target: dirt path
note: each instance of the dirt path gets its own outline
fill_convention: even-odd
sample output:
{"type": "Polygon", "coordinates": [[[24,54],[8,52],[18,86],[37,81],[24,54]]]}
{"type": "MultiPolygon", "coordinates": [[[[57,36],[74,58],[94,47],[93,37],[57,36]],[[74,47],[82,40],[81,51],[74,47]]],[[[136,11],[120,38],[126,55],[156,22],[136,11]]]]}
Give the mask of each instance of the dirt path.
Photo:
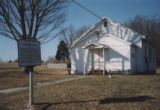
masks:
{"type": "MultiPolygon", "coordinates": [[[[38,83],[34,85],[34,87],[38,87],[43,86],[56,84],[70,81],[81,79],[87,78],[89,76],[81,76],[74,78],[70,78],[59,80],[53,81],[42,83],[38,83]]],[[[2,94],[3,94],[15,92],[24,90],[28,89],[28,86],[24,87],[11,88],[2,90],[0,90],[1,95],[2,94]]]]}

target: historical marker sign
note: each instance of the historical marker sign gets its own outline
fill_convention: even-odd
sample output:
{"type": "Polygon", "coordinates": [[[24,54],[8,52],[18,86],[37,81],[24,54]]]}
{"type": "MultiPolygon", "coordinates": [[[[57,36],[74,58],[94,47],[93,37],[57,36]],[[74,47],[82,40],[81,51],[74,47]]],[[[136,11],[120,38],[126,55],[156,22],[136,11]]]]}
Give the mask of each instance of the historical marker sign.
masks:
{"type": "Polygon", "coordinates": [[[31,41],[23,40],[19,40],[18,43],[18,56],[19,66],[24,67],[22,66],[28,67],[30,68],[29,77],[29,105],[31,108],[34,103],[33,90],[33,72],[32,70],[34,66],[41,64],[41,58],[40,43],[39,41],[31,41]]]}
{"type": "Polygon", "coordinates": [[[41,63],[41,55],[40,46],[40,42],[38,41],[31,41],[19,40],[18,43],[18,54],[19,66],[23,67],[24,66],[33,66],[40,65],[41,63]]]}

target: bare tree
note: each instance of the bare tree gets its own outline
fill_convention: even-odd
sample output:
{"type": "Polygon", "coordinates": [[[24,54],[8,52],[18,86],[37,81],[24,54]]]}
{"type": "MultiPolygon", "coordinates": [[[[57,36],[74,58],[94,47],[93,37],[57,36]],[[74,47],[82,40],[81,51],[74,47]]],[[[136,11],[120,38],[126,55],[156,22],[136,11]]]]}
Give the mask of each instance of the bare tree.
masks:
{"type": "Polygon", "coordinates": [[[156,17],[151,17],[151,18],[138,15],[136,16],[132,19],[131,19],[127,22],[125,22],[125,26],[126,26],[130,28],[141,34],[145,35],[147,38],[148,39],[158,40],[160,39],[159,34],[160,36],[160,18],[156,17]]]}
{"type": "Polygon", "coordinates": [[[146,17],[138,15],[136,16],[132,19],[131,19],[128,21],[124,23],[124,25],[132,29],[141,34],[145,35],[148,40],[153,44],[156,46],[157,52],[157,63],[160,67],[160,17],[146,17]]]}
{"type": "Polygon", "coordinates": [[[0,3],[0,35],[17,41],[20,39],[27,40],[37,40],[42,42],[40,43],[44,43],[49,41],[56,37],[58,34],[59,33],[53,34],[53,32],[57,32],[57,29],[64,23],[65,19],[65,13],[64,8],[67,6],[68,0],[1,0],[0,3]]]}
{"type": "Polygon", "coordinates": [[[85,25],[81,27],[77,30],[76,30],[74,38],[75,41],[77,39],[90,28],[90,26],[85,26],[85,25]]]}
{"type": "Polygon", "coordinates": [[[71,24],[69,27],[65,28],[60,31],[60,37],[61,35],[60,40],[63,40],[67,46],[69,54],[69,60],[70,58],[71,46],[74,40],[78,39],[81,35],[89,29],[89,26],[83,26],[76,30],[74,28],[71,24]]]}
{"type": "Polygon", "coordinates": [[[65,42],[68,47],[69,50],[71,45],[72,45],[73,41],[80,37],[81,35],[89,29],[89,26],[83,26],[76,30],[74,28],[71,24],[69,27],[65,28],[60,31],[61,35],[61,39],[59,39],[65,41],[65,42]]]}
{"type": "MultiPolygon", "coordinates": [[[[42,43],[46,43],[50,41],[54,38],[58,36],[59,33],[57,32],[60,26],[64,23],[65,19],[65,13],[64,8],[67,6],[68,0],[0,0],[0,35],[17,41],[20,39],[25,40],[37,40],[41,42],[42,43]]],[[[28,74],[29,70],[26,66],[24,71],[28,74]]]]}
{"type": "Polygon", "coordinates": [[[65,28],[60,31],[61,34],[60,41],[63,40],[67,46],[69,50],[71,45],[72,45],[75,33],[74,27],[71,25],[69,27],[65,28]]]}

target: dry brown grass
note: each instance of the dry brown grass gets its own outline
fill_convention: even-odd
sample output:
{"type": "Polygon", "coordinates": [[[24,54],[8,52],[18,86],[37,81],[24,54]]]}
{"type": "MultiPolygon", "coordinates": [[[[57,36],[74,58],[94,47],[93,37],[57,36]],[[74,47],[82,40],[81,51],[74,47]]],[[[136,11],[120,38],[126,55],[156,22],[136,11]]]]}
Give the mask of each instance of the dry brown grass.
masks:
{"type": "MultiPolygon", "coordinates": [[[[35,101],[35,110],[158,110],[160,109],[159,104],[160,106],[160,75],[113,75],[113,79],[108,79],[108,77],[98,76],[94,76],[84,79],[58,84],[51,86],[39,87],[35,88],[35,97],[34,95],[35,101]]],[[[23,109],[25,109],[28,102],[28,91],[21,91],[23,92],[18,92],[10,94],[4,95],[0,95],[0,100],[3,101],[0,106],[6,105],[12,107],[23,109]]]]}
{"type": "MultiPolygon", "coordinates": [[[[36,87],[34,92],[35,104],[35,110],[160,110],[160,74],[153,75],[113,75],[111,80],[107,77],[101,76],[92,76],[85,79],[78,80],[72,81],[65,83],[56,84],[51,86],[40,87],[36,87]]],[[[28,102],[28,90],[7,94],[0,94],[0,110],[7,110],[7,109],[11,110],[18,109],[22,110],[26,109],[26,105],[28,102]]],[[[53,76],[55,76],[63,78],[68,77],[76,77],[73,75],[49,75],[53,72],[47,75],[42,75],[46,73],[44,70],[44,73],[40,73],[38,77],[41,78],[40,81],[44,81],[44,79],[50,80],[50,78],[57,79],[53,76]]],[[[37,71],[42,72],[37,66],[37,71]]],[[[18,78],[23,80],[23,76],[18,78]]],[[[47,67],[43,66],[43,69],[41,68],[43,70],[47,67]]],[[[10,81],[7,83],[11,83],[10,81]]]]}
{"type": "MultiPolygon", "coordinates": [[[[24,74],[23,72],[23,68],[19,68],[17,63],[0,63],[0,89],[14,88],[15,87],[28,86],[28,81],[29,77],[28,77],[29,75],[28,74],[24,74]]],[[[67,75],[68,74],[67,69],[48,69],[46,65],[47,64],[42,64],[42,65],[35,67],[34,79],[34,83],[46,82],[47,81],[52,81],[60,79],[68,78],[72,77],[76,77],[76,74],[75,76],[67,75]]]]}
{"type": "Polygon", "coordinates": [[[156,73],[160,74],[160,68],[157,68],[156,73]]]}

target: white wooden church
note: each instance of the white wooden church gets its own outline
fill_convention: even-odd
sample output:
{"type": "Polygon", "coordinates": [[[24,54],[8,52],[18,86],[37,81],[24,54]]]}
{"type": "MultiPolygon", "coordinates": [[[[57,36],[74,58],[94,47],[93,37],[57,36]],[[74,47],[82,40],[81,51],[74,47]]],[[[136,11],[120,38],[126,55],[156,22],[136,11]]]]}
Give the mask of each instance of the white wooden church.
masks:
{"type": "Polygon", "coordinates": [[[96,25],[92,26],[89,30],[76,40],[74,41],[72,46],[71,47],[71,73],[74,74],[76,73],[87,74],[92,70],[102,70],[104,75],[106,72],[117,73],[121,73],[130,74],[146,72],[155,72],[156,68],[156,52],[154,46],[153,46],[146,40],[144,35],[139,34],[136,32],[115,22],[110,19],[106,17],[105,17],[96,24],[96,25]]]}

